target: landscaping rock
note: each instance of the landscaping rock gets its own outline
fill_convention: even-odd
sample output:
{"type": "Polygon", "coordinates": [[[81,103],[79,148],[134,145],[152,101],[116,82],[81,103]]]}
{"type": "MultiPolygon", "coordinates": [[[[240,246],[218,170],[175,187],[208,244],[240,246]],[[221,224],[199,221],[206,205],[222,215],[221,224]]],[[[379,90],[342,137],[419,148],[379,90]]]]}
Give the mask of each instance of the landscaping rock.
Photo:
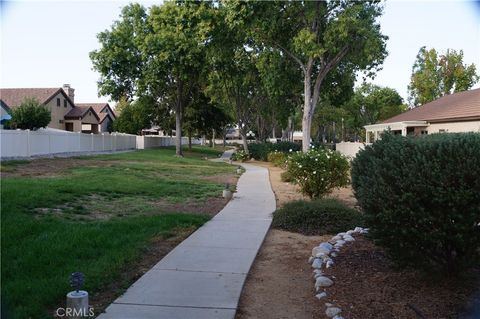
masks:
{"type": "Polygon", "coordinates": [[[342,236],[337,235],[333,237],[332,236],[331,241],[336,242],[339,240],[342,240],[342,236]]]}
{"type": "Polygon", "coordinates": [[[347,242],[355,241],[355,239],[350,235],[346,235],[342,237],[344,238],[343,239],[347,242]]]}
{"type": "Polygon", "coordinates": [[[328,254],[330,252],[331,248],[329,249],[327,249],[323,247],[317,246],[312,249],[312,256],[317,256],[319,254],[328,254]]]}
{"type": "Polygon", "coordinates": [[[322,242],[318,247],[326,249],[329,251],[332,250],[333,246],[333,245],[327,242],[322,242]]]}
{"type": "Polygon", "coordinates": [[[334,282],[330,279],[327,277],[323,276],[319,276],[316,280],[315,286],[317,289],[317,291],[319,287],[328,287],[332,285],[333,285],[334,282]]]}
{"type": "Polygon", "coordinates": [[[323,292],[318,294],[317,293],[316,298],[320,299],[326,297],[327,296],[326,292],[323,292]]]}
{"type": "Polygon", "coordinates": [[[341,309],[337,307],[328,307],[325,312],[327,316],[327,317],[332,318],[336,316],[341,313],[341,309]]]}
{"type": "Polygon", "coordinates": [[[311,264],[312,264],[312,263],[314,259],[314,258],[312,255],[310,258],[309,256],[308,263],[311,264]]]}
{"type": "Polygon", "coordinates": [[[329,268],[333,266],[334,264],[335,263],[331,260],[328,260],[326,263],[326,268],[329,268]]]}
{"type": "Polygon", "coordinates": [[[359,233],[361,233],[363,230],[363,228],[361,227],[355,227],[354,232],[359,233]]]}
{"type": "Polygon", "coordinates": [[[333,257],[337,257],[338,256],[337,252],[332,252],[331,255],[333,257]]]}
{"type": "Polygon", "coordinates": [[[322,267],[322,262],[320,258],[315,258],[312,264],[312,266],[313,268],[317,268],[318,269],[322,267]]]}
{"type": "Polygon", "coordinates": [[[337,315],[332,318],[334,319],[343,319],[345,318],[339,315],[337,315]]]}
{"type": "Polygon", "coordinates": [[[350,235],[354,233],[354,230],[350,230],[345,233],[348,235],[350,235]]]}

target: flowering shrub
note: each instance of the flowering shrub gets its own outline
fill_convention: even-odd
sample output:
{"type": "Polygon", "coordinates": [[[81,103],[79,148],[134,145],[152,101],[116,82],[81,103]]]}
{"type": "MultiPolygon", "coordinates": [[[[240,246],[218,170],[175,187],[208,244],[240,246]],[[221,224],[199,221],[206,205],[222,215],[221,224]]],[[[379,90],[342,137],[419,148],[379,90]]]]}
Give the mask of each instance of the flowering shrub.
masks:
{"type": "Polygon", "coordinates": [[[247,153],[243,150],[239,150],[232,154],[231,159],[231,160],[235,161],[239,161],[244,162],[250,159],[250,157],[248,153],[247,153]]]}
{"type": "Polygon", "coordinates": [[[271,152],[267,155],[267,159],[269,163],[270,162],[275,166],[281,167],[285,167],[286,165],[287,158],[287,154],[282,152],[274,151],[275,152],[271,152]]]}
{"type": "Polygon", "coordinates": [[[294,181],[300,186],[302,193],[312,198],[321,198],[332,191],[333,189],[346,186],[349,182],[349,164],[347,159],[339,153],[328,149],[312,149],[306,153],[299,152],[291,153],[288,160],[287,166],[287,170],[294,181]]]}

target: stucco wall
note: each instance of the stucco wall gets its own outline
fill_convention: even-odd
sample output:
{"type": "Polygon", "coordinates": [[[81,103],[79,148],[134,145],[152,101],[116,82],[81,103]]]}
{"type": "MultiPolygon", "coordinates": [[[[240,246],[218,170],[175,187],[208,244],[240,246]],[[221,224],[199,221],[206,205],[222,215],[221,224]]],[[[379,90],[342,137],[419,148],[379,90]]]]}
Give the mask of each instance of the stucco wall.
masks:
{"type": "Polygon", "coordinates": [[[443,123],[433,123],[428,126],[428,134],[438,133],[441,129],[445,130],[445,132],[453,133],[458,132],[480,132],[480,121],[471,121],[467,122],[463,122],[443,123]]]}
{"type": "Polygon", "coordinates": [[[49,127],[57,129],[65,130],[65,124],[59,122],[64,120],[65,114],[69,112],[73,107],[73,106],[60,92],[51,100],[45,106],[50,110],[51,114],[51,121],[48,126],[49,127]],[[61,99],[60,100],[60,106],[57,106],[57,98],[61,99]],[[64,100],[68,101],[67,102],[67,107],[64,107],[64,100]]]}

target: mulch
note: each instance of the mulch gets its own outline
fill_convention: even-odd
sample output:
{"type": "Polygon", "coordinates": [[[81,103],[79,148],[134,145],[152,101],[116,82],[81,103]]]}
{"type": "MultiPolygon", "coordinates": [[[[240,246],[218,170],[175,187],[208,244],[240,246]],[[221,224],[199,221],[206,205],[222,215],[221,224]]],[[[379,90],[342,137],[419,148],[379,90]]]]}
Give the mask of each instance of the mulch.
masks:
{"type": "Polygon", "coordinates": [[[322,300],[338,305],[342,310],[342,316],[351,319],[382,319],[386,318],[407,319],[420,319],[463,318],[469,306],[480,303],[480,294],[474,294],[480,286],[480,269],[474,269],[460,278],[452,275],[447,275],[440,278],[433,279],[412,270],[395,268],[386,257],[382,249],[374,245],[371,240],[362,235],[357,235],[355,241],[344,246],[339,255],[334,259],[335,265],[326,271],[327,276],[334,277],[335,284],[327,289],[327,298],[322,300]]]}

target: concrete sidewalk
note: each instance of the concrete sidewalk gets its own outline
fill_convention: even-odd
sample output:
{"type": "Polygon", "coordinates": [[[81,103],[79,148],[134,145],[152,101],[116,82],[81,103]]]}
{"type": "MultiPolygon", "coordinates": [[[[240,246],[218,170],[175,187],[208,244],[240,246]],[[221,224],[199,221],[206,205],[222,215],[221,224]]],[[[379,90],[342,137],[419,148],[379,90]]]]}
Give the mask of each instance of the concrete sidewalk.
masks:
{"type": "MultiPolygon", "coordinates": [[[[154,319],[195,319],[234,318],[242,288],[250,268],[271,224],[271,214],[276,208],[275,198],[270,186],[268,169],[248,164],[241,164],[247,170],[240,178],[237,185],[237,193],[224,209],[180,244],[129,288],[123,295],[113,302],[99,318],[104,319],[154,319]]],[[[225,154],[221,159],[228,159],[231,155],[225,154]]]]}

